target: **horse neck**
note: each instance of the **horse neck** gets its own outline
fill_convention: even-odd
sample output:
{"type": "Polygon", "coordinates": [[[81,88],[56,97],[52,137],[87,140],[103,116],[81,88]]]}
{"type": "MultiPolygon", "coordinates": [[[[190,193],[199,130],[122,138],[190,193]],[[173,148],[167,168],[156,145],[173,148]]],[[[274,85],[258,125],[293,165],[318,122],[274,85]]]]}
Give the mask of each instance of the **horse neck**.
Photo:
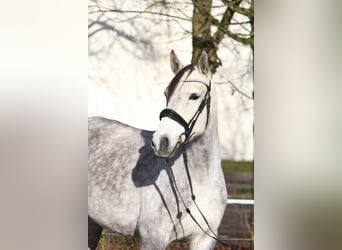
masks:
{"type": "Polygon", "coordinates": [[[207,168],[210,168],[215,166],[220,165],[221,160],[220,151],[220,145],[218,131],[217,104],[216,106],[216,92],[214,86],[211,91],[211,106],[210,115],[207,127],[204,133],[191,144],[187,150],[189,155],[193,159],[198,163],[204,163],[200,164],[207,168]]]}

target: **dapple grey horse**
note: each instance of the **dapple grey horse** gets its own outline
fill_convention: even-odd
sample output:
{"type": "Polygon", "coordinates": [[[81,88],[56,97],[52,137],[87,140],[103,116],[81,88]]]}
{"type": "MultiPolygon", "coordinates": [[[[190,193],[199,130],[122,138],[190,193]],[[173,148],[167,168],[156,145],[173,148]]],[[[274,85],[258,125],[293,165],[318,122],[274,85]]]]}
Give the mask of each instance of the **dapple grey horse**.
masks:
{"type": "Polygon", "coordinates": [[[88,214],[89,238],[88,243],[89,249],[95,249],[100,235],[102,228],[127,235],[140,236],[143,250],[164,249],[172,240],[186,238],[190,241],[190,249],[213,249],[215,245],[215,239],[207,235],[216,235],[226,206],[227,192],[221,165],[215,88],[212,84],[207,52],[203,52],[196,64],[191,64],[184,67],[174,52],[171,51],[170,58],[171,68],[176,75],[165,90],[167,105],[167,111],[162,111],[160,124],[155,132],[138,129],[121,123],[117,121],[99,117],[89,118],[89,129],[88,214]],[[194,202],[190,188],[190,181],[197,204],[194,202]],[[202,211],[208,223],[200,213],[198,209],[202,211]],[[191,178],[187,179],[187,170],[191,178]]]}

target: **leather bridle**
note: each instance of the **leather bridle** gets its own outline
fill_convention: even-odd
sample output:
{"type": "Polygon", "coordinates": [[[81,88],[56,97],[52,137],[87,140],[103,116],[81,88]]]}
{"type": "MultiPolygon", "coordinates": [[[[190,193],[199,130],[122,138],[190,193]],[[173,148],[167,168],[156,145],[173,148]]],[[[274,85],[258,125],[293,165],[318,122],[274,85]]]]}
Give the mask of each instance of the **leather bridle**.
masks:
{"type": "MultiPolygon", "coordinates": [[[[207,219],[201,210],[196,201],[196,197],[193,190],[191,177],[190,175],[188,159],[186,151],[186,145],[189,141],[192,135],[192,131],[200,114],[201,114],[204,108],[207,107],[207,113],[206,128],[209,120],[210,113],[211,91],[211,80],[208,85],[204,82],[199,80],[186,80],[180,82],[197,82],[203,84],[207,89],[206,93],[199,106],[197,110],[190,120],[187,123],[184,118],[174,110],[167,108],[161,111],[160,116],[160,120],[165,117],[167,117],[175,121],[183,127],[185,131],[183,134],[181,134],[177,143],[180,145],[183,155],[184,165],[188,179],[191,193],[191,199],[195,205],[196,209],[197,209],[208,228],[211,233],[207,232],[199,223],[191,212],[190,208],[186,204],[181,193],[178,188],[174,174],[173,175],[172,165],[169,160],[169,157],[165,158],[166,163],[170,172],[171,180],[173,183],[178,196],[179,196],[185,208],[185,210],[200,229],[207,235],[211,238],[220,242],[225,245],[227,245],[220,240],[215,232],[211,227],[207,219]],[[183,142],[181,138],[184,133],[185,139],[183,142]]],[[[182,214],[180,211],[178,206],[177,218],[180,218],[182,214]]],[[[174,151],[178,148],[176,144],[174,151]]]]}
{"type": "MultiPolygon", "coordinates": [[[[207,107],[207,114],[206,127],[207,127],[209,119],[210,113],[210,107],[211,97],[210,93],[211,89],[211,80],[208,85],[204,82],[199,80],[186,80],[180,82],[197,82],[202,84],[207,87],[206,93],[199,106],[197,110],[190,120],[187,123],[184,118],[175,111],[171,109],[167,108],[163,109],[160,114],[160,120],[165,117],[167,117],[175,121],[183,127],[185,131],[184,133],[185,137],[185,140],[180,142],[183,144],[187,143],[192,135],[192,131],[194,127],[199,116],[205,107],[207,107]]],[[[180,137],[181,138],[182,134],[180,137]]]]}

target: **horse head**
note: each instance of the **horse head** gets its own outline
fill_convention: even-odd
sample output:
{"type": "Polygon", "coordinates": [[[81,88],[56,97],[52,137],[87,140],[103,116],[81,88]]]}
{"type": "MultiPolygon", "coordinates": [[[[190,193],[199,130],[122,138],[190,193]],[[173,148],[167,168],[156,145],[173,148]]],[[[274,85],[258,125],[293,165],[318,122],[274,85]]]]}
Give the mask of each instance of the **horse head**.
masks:
{"type": "Polygon", "coordinates": [[[188,65],[184,67],[172,49],[170,56],[170,62],[171,68],[175,75],[164,92],[167,104],[165,109],[160,112],[160,123],[152,138],[152,147],[156,155],[163,158],[170,158],[179,145],[185,144],[197,137],[201,136],[205,131],[210,118],[211,90],[211,74],[208,62],[208,57],[207,52],[203,51],[197,63],[188,65]]]}

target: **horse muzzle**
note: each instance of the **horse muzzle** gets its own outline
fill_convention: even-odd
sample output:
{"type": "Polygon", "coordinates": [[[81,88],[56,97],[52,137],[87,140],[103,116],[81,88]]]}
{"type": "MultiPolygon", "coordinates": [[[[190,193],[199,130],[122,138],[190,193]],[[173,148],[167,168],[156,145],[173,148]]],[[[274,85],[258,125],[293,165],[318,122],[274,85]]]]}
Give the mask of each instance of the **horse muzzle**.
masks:
{"type": "Polygon", "coordinates": [[[176,142],[172,142],[167,136],[162,136],[158,138],[157,137],[153,137],[151,144],[152,149],[153,147],[154,152],[158,157],[163,158],[171,158],[175,152],[179,144],[180,146],[182,138],[181,135],[176,142]]]}
{"type": "Polygon", "coordinates": [[[152,139],[151,145],[155,153],[158,157],[165,158],[170,158],[176,150],[179,144],[180,138],[181,136],[183,139],[184,132],[184,128],[178,123],[172,119],[166,117],[161,120],[157,129],[154,133],[152,139]]]}
{"type": "Polygon", "coordinates": [[[158,139],[154,138],[152,140],[151,145],[154,151],[157,156],[163,158],[167,158],[171,157],[172,151],[173,153],[173,149],[174,148],[170,147],[170,142],[168,138],[169,137],[163,136],[158,139]]]}

